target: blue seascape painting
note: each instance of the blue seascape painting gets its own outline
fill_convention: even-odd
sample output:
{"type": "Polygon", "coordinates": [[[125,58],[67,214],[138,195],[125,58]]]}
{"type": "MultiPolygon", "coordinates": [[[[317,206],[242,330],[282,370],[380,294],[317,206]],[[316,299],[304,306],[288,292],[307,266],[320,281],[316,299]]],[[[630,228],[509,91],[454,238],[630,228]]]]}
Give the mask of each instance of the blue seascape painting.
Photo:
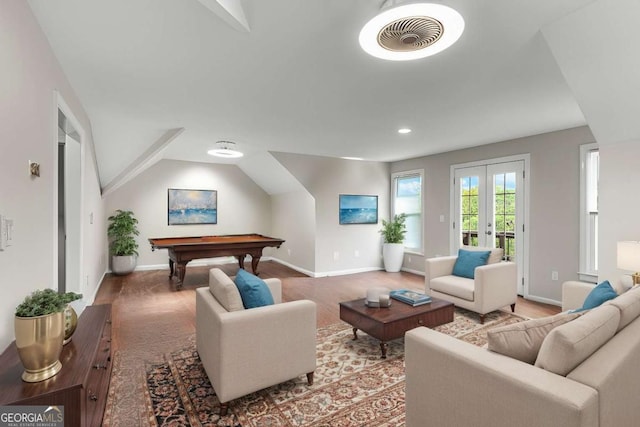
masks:
{"type": "Polygon", "coordinates": [[[217,224],[217,191],[213,190],[200,190],[168,189],[168,225],[193,224],[217,224]]]}
{"type": "Polygon", "coordinates": [[[339,195],[339,224],[376,224],[378,221],[378,196],[362,195],[339,195]]]}

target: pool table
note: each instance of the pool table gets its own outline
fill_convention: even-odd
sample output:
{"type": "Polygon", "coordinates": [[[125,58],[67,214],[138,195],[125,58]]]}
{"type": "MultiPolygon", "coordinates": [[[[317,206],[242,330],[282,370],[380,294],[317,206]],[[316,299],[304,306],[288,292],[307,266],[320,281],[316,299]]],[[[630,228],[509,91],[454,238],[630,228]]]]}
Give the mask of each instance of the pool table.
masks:
{"type": "Polygon", "coordinates": [[[240,268],[244,268],[244,260],[246,255],[252,255],[251,262],[253,273],[257,275],[258,264],[264,247],[280,247],[285,240],[256,234],[241,234],[237,235],[204,236],[196,237],[184,237],[152,238],[148,239],[151,245],[152,251],[156,249],[168,249],[170,272],[169,278],[176,276],[179,280],[177,288],[181,288],[186,271],[186,265],[190,260],[226,256],[235,256],[238,260],[240,268]]]}

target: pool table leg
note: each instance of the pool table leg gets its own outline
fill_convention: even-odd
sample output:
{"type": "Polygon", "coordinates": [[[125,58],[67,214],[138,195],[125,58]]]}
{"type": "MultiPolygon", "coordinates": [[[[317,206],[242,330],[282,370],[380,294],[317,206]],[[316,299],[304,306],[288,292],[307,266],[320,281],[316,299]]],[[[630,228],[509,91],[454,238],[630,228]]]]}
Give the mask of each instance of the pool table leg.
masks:
{"type": "Polygon", "coordinates": [[[257,270],[259,261],[260,260],[260,256],[253,256],[252,254],[252,258],[251,262],[253,274],[257,276],[258,274],[257,270]]]}

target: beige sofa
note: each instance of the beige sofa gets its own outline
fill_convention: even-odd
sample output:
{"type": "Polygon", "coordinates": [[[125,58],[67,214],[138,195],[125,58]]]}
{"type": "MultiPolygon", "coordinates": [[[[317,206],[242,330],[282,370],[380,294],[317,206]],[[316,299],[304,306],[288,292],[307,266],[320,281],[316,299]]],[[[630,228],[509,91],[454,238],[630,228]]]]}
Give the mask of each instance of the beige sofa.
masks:
{"type": "Polygon", "coordinates": [[[265,279],[276,304],[256,308],[244,309],[239,291],[230,277],[216,267],[209,272],[209,287],[196,288],[196,343],[198,352],[204,368],[221,403],[221,415],[226,413],[229,401],[259,390],[306,374],[310,385],[313,381],[313,373],[316,367],[316,304],[308,300],[281,302],[281,281],[277,279],[265,279]]]}
{"type": "Polygon", "coordinates": [[[453,303],[457,306],[470,310],[479,314],[481,323],[484,323],[485,314],[509,305],[514,312],[517,296],[517,265],[512,262],[502,262],[503,249],[464,246],[460,249],[473,251],[486,250],[492,251],[486,265],[475,268],[475,279],[453,276],[453,270],[458,256],[446,256],[426,259],[425,268],[425,290],[427,294],[453,303]]]}
{"type": "MultiPolygon", "coordinates": [[[[571,321],[555,328],[545,336],[534,366],[422,327],[409,331],[406,335],[406,426],[411,427],[433,426],[448,427],[468,426],[481,427],[519,426],[530,427],[576,427],[581,426],[620,427],[640,425],[640,296],[640,288],[635,288],[571,321]],[[569,371],[564,375],[553,372],[562,369],[569,371]]],[[[579,294],[586,295],[593,286],[572,281],[565,286],[566,305],[575,304],[579,294]]]]}

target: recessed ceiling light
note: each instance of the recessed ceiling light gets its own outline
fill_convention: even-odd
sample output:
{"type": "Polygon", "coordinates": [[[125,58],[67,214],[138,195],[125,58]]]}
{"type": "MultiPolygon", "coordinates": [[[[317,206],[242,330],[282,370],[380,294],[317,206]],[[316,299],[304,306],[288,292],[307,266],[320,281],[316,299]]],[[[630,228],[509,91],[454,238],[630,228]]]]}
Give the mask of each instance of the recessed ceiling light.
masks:
{"type": "MultiPolygon", "coordinates": [[[[402,61],[422,58],[436,54],[449,47],[457,41],[464,30],[464,20],[458,12],[444,5],[427,3],[414,3],[388,8],[370,20],[362,29],[359,36],[361,48],[371,55],[382,59],[402,61]]],[[[391,0],[387,0],[383,6],[396,3],[391,0]]]]}
{"type": "Polygon", "coordinates": [[[398,128],[398,133],[403,134],[407,134],[412,132],[412,130],[408,128],[400,128],[399,130],[398,128]]]}
{"type": "Polygon", "coordinates": [[[223,158],[238,158],[244,155],[242,152],[235,150],[235,143],[230,141],[217,141],[216,144],[219,148],[209,150],[207,153],[210,155],[223,158]]]}

